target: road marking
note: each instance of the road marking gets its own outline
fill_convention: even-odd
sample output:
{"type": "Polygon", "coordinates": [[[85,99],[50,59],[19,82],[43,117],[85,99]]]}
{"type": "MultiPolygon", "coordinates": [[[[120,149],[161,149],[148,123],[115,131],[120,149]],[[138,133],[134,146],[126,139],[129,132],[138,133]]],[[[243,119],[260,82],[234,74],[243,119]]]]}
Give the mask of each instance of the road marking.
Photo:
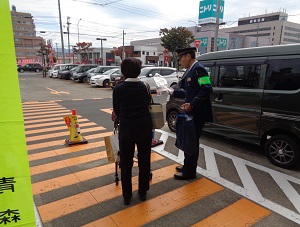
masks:
{"type": "Polygon", "coordinates": [[[46,88],[52,92],[49,93],[57,95],[64,94],[69,94],[69,92],[59,91],[57,91],[53,89],[49,88],[46,88]]]}
{"type": "MultiPolygon", "coordinates": [[[[144,225],[154,220],[164,216],[170,213],[180,209],[190,204],[213,194],[224,189],[224,188],[205,178],[201,178],[184,186],[156,197],[147,201],[121,211],[115,213],[110,215],[109,216],[118,227],[123,227],[131,226],[131,227],[144,225]]],[[[84,225],[85,227],[108,226],[111,220],[107,219],[109,217],[105,217],[94,222],[84,225]]]]}
{"type": "Polygon", "coordinates": [[[205,227],[210,226],[239,227],[243,226],[244,227],[253,225],[266,216],[270,215],[271,212],[256,204],[248,200],[243,198],[229,206],[201,221],[191,226],[194,227],[205,227]]]}
{"type": "MultiPolygon", "coordinates": [[[[221,151],[201,144],[200,148],[203,148],[205,152],[210,153],[208,152],[214,153],[232,160],[238,169],[240,178],[246,178],[241,181],[246,184],[246,188],[235,184],[221,177],[219,177],[210,174],[210,172],[198,166],[197,168],[197,172],[205,177],[212,180],[237,193],[281,215],[295,222],[296,223],[300,224],[300,196],[294,189],[290,191],[291,187],[292,187],[288,181],[292,182],[295,184],[300,185],[300,179],[287,175],[260,165],[256,164],[221,151]],[[287,197],[295,207],[297,209],[298,213],[283,206],[269,200],[261,196],[259,191],[248,169],[245,167],[249,166],[264,172],[268,173],[276,181],[276,177],[273,176],[281,176],[279,177],[285,180],[277,180],[277,183],[281,188],[288,189],[283,191],[287,196],[287,197]]],[[[157,129],[156,131],[162,134],[160,138],[164,143],[156,147],[152,148],[152,150],[159,153],[176,162],[181,163],[184,161],[177,156],[164,150],[165,144],[169,137],[176,138],[176,134],[167,132],[157,129]]],[[[211,159],[204,160],[208,163],[211,159]]]]}
{"type": "MultiPolygon", "coordinates": [[[[65,141],[60,139],[56,140],[47,142],[37,143],[38,144],[27,145],[28,152],[29,151],[34,151],[34,150],[43,148],[56,146],[63,145],[64,145],[65,141]]],[[[87,140],[102,138],[102,137],[109,136],[113,133],[110,132],[106,132],[102,133],[98,133],[90,135],[87,135],[83,137],[87,140]]]]}
{"type": "MultiPolygon", "coordinates": [[[[41,181],[37,183],[32,184],[33,195],[34,194],[35,195],[51,191],[56,189],[65,187],[74,184],[82,182],[96,178],[114,173],[115,171],[115,163],[111,163],[103,166],[100,166],[89,169],[58,177],[47,180],[41,181]]],[[[164,157],[156,153],[151,153],[151,162],[159,161],[160,160],[164,159],[164,157]]],[[[106,155],[105,154],[104,156],[102,151],[101,154],[99,152],[99,159],[103,159],[101,158],[107,159],[106,155]]],[[[137,166],[137,163],[134,163],[134,166],[137,166]]]]}
{"type": "MultiPolygon", "coordinates": [[[[33,141],[46,139],[59,137],[64,136],[68,136],[70,134],[68,130],[64,131],[66,132],[58,132],[50,134],[45,135],[41,135],[28,137],[26,138],[26,142],[30,142],[33,141]]],[[[86,129],[82,130],[83,134],[89,132],[93,132],[98,131],[105,130],[105,128],[100,126],[101,127],[84,128],[86,129]]]]}
{"type": "MultiPolygon", "coordinates": [[[[38,208],[41,217],[44,223],[80,210],[91,206],[96,204],[122,195],[121,184],[117,185],[114,183],[107,185],[72,196],[40,206],[38,208]]],[[[170,166],[164,167],[160,169],[153,171],[153,177],[151,182],[151,185],[161,182],[172,177],[172,174],[176,165],[172,165],[170,166]],[[158,175],[160,177],[154,177],[158,175]]],[[[132,189],[137,191],[138,187],[138,176],[134,176],[136,177],[132,177],[132,189]]]]}

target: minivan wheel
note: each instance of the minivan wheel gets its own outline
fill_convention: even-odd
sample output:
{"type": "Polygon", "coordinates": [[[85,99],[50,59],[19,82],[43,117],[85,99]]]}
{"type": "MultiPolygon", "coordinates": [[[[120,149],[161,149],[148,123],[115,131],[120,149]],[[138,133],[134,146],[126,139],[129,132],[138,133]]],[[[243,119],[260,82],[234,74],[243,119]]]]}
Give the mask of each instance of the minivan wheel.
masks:
{"type": "Polygon", "coordinates": [[[103,87],[108,88],[109,88],[109,80],[104,80],[103,83],[103,87]]]}
{"type": "Polygon", "coordinates": [[[87,77],[84,77],[83,80],[84,83],[87,83],[87,77]]]}
{"type": "Polygon", "coordinates": [[[284,168],[290,168],[295,167],[298,163],[299,165],[300,157],[300,152],[299,148],[300,148],[298,143],[297,140],[290,136],[284,135],[274,135],[266,142],[265,147],[265,153],[270,162],[275,165],[284,168]]]}
{"type": "Polygon", "coordinates": [[[37,69],[34,71],[38,73],[38,72],[41,70],[37,69]]]}
{"type": "Polygon", "coordinates": [[[20,72],[23,73],[25,71],[22,69],[20,69],[20,72]]]}
{"type": "Polygon", "coordinates": [[[176,122],[178,111],[174,110],[173,110],[169,112],[167,116],[167,121],[169,129],[173,132],[176,132],[176,122]]]}

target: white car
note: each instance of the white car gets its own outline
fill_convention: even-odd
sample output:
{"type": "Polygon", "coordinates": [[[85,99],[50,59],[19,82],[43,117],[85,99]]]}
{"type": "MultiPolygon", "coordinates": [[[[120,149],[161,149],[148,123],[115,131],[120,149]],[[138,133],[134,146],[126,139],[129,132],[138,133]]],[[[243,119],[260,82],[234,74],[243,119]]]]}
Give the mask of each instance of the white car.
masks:
{"type": "Polygon", "coordinates": [[[155,77],[163,77],[167,82],[167,86],[170,87],[178,83],[178,77],[176,68],[166,67],[144,67],[146,68],[142,68],[139,78],[143,81],[148,83],[152,92],[156,90],[156,84],[154,78],[155,77]]]}
{"type": "Polygon", "coordinates": [[[57,64],[53,66],[48,72],[48,76],[50,77],[57,78],[58,76],[58,71],[63,70],[65,70],[73,68],[73,67],[77,65],[75,64],[57,64]]]}
{"type": "Polygon", "coordinates": [[[114,73],[119,74],[117,73],[121,73],[120,68],[115,68],[107,71],[102,74],[95,75],[91,77],[90,81],[90,85],[95,86],[109,87],[110,75],[114,73]]]}

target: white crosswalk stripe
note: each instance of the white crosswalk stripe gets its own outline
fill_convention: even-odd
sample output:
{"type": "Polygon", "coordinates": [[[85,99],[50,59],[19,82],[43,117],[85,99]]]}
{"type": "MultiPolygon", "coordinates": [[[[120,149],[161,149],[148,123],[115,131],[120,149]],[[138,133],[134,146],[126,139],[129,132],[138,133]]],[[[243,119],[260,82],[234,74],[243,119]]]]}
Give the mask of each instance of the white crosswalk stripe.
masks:
{"type": "MultiPolygon", "coordinates": [[[[226,187],[251,200],[299,224],[300,224],[300,196],[296,189],[292,185],[292,183],[300,186],[300,179],[288,175],[251,162],[210,147],[201,144],[200,147],[204,149],[206,169],[197,166],[197,172],[202,175],[226,187]],[[261,193],[247,167],[251,167],[268,174],[273,179],[295,208],[297,212],[294,211],[282,205],[263,197],[262,193],[261,193]],[[215,153],[226,158],[231,159],[242,182],[243,187],[240,186],[221,177],[220,176],[218,166],[215,157],[215,153]]],[[[162,145],[152,148],[152,150],[171,159],[181,164],[183,163],[183,152],[179,150],[179,152],[177,156],[165,150],[166,143],[169,137],[176,138],[176,134],[167,132],[161,130],[157,130],[155,131],[162,134],[159,139],[164,142],[162,145]]]]}

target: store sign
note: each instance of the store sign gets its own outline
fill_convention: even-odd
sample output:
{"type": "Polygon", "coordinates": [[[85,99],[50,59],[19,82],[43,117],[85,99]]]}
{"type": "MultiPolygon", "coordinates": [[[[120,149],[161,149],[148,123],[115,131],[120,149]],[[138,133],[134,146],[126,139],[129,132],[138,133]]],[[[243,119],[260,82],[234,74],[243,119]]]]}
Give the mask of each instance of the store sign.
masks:
{"type": "Polygon", "coordinates": [[[208,38],[206,37],[204,38],[197,38],[195,39],[200,41],[200,46],[204,46],[207,47],[208,43],[208,38]]]}
{"type": "MultiPolygon", "coordinates": [[[[217,6],[218,0],[204,0],[199,2],[199,9],[198,24],[216,23],[217,6]]],[[[224,10],[224,0],[221,0],[220,5],[220,12],[219,21],[220,23],[223,22],[224,10]]]]}
{"type": "Polygon", "coordinates": [[[217,46],[220,47],[226,47],[227,45],[227,39],[225,38],[218,38],[217,46]]]}
{"type": "Polygon", "coordinates": [[[0,127],[0,216],[0,226],[21,226],[32,227],[36,226],[35,219],[31,184],[28,158],[27,154],[24,123],[18,78],[16,67],[16,59],[10,9],[9,6],[9,0],[0,0],[0,12],[1,24],[0,43],[4,44],[0,50],[0,60],[2,67],[0,69],[0,75],[10,78],[4,83],[0,83],[1,96],[0,127]]]}

